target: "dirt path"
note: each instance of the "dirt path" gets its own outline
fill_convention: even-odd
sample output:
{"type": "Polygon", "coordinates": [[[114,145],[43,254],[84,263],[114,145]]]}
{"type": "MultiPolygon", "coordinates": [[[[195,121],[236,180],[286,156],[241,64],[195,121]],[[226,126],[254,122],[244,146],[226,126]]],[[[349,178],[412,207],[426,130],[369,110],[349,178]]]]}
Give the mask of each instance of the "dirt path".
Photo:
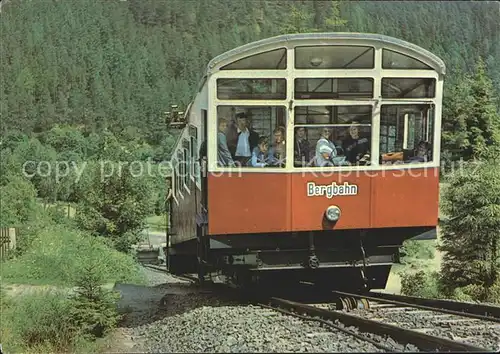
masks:
{"type": "Polygon", "coordinates": [[[181,280],[165,273],[147,268],[142,269],[148,281],[146,286],[127,284],[122,284],[118,283],[114,286],[114,290],[118,291],[121,297],[118,305],[119,311],[124,315],[121,324],[110,337],[109,344],[105,347],[103,352],[110,353],[133,353],[146,352],[143,346],[144,342],[144,334],[137,330],[140,326],[153,322],[162,316],[165,311],[165,297],[169,295],[177,296],[183,296],[194,291],[189,282],[181,280]]]}

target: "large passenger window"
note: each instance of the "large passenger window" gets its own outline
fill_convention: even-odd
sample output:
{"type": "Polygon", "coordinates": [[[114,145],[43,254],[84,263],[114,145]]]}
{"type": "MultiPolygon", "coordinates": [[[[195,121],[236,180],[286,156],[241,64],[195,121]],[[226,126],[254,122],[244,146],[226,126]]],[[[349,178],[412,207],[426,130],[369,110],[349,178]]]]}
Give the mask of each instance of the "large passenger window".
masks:
{"type": "Polygon", "coordinates": [[[364,165],[370,164],[372,105],[357,105],[355,106],[303,106],[295,108],[294,161],[294,167],[318,167],[364,165]]]}
{"type": "Polygon", "coordinates": [[[222,100],[235,99],[263,100],[286,99],[286,79],[232,79],[217,79],[217,98],[222,100]]]}
{"type": "Polygon", "coordinates": [[[286,161],[286,108],[279,106],[224,106],[217,107],[217,157],[218,167],[285,167],[286,161]]]}
{"type": "Polygon", "coordinates": [[[382,164],[413,163],[420,163],[432,161],[433,157],[432,152],[432,144],[434,132],[434,111],[431,105],[382,105],[380,123],[380,161],[382,164]]]}
{"type": "Polygon", "coordinates": [[[281,48],[271,51],[265,52],[250,56],[244,58],[229,64],[221,68],[221,70],[237,70],[260,69],[268,69],[273,70],[286,69],[287,63],[287,53],[285,48],[281,48]]]}
{"type": "Polygon", "coordinates": [[[385,98],[431,98],[435,97],[435,86],[436,80],[433,78],[382,78],[382,97],[385,98]]]}
{"type": "Polygon", "coordinates": [[[303,46],[295,48],[295,69],[370,69],[374,68],[374,48],[363,46],[303,46]]]}
{"type": "Polygon", "coordinates": [[[300,78],[295,80],[295,85],[294,89],[295,93],[295,99],[346,99],[346,100],[354,98],[373,98],[373,78],[314,78],[308,79],[304,78],[300,78]]]}

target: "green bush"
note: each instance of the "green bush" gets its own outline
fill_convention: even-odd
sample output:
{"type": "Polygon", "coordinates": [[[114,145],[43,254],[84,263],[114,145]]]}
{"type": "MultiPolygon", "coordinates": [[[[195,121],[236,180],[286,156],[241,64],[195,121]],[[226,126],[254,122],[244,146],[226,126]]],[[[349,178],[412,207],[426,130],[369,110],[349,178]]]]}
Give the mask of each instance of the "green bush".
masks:
{"type": "Polygon", "coordinates": [[[5,352],[16,353],[54,353],[58,352],[89,353],[97,352],[101,343],[91,340],[85,335],[85,328],[78,323],[73,316],[73,307],[75,303],[62,292],[52,292],[45,290],[9,299],[2,307],[2,322],[0,328],[0,336],[5,352]]]}
{"type": "Polygon", "coordinates": [[[409,263],[416,259],[420,259],[425,260],[434,259],[435,253],[435,241],[431,240],[406,240],[403,244],[402,251],[407,254],[403,259],[404,263],[409,263]]]}
{"type": "Polygon", "coordinates": [[[420,271],[416,273],[411,273],[403,272],[401,275],[401,293],[404,295],[421,297],[432,298],[441,298],[441,293],[439,283],[439,272],[430,272],[420,271]]]}
{"type": "Polygon", "coordinates": [[[463,287],[455,288],[450,296],[452,298],[461,301],[474,301],[495,303],[500,304],[500,279],[494,285],[490,287],[486,287],[479,285],[475,284],[471,284],[463,287]]]}
{"type": "Polygon", "coordinates": [[[44,291],[22,296],[12,301],[12,304],[3,310],[2,317],[2,338],[6,350],[11,351],[23,348],[31,348],[45,346],[57,351],[67,350],[71,346],[78,329],[73,326],[70,315],[70,303],[66,298],[64,294],[44,291]]]}
{"type": "Polygon", "coordinates": [[[108,246],[102,238],[91,236],[86,233],[58,225],[51,225],[43,229],[39,229],[39,233],[31,240],[28,249],[21,255],[4,263],[2,271],[2,280],[13,283],[63,285],[74,285],[78,279],[76,277],[88,263],[99,263],[100,277],[106,282],[125,282],[142,284],[143,280],[138,265],[131,256],[120,252],[108,246]]]}

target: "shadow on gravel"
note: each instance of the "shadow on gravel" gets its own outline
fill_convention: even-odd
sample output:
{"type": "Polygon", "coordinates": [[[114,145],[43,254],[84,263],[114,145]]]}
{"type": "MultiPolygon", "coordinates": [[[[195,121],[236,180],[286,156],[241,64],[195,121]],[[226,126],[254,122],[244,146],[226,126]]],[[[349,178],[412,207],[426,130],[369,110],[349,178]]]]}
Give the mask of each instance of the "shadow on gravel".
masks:
{"type": "Polygon", "coordinates": [[[194,310],[199,307],[216,307],[228,304],[227,302],[223,303],[220,297],[210,291],[201,289],[195,285],[187,283],[175,283],[163,284],[155,286],[142,286],[138,285],[117,283],[114,287],[114,290],[119,292],[121,297],[118,303],[118,310],[124,316],[120,327],[130,328],[148,324],[159,320],[163,318],[173,316],[194,310]]]}

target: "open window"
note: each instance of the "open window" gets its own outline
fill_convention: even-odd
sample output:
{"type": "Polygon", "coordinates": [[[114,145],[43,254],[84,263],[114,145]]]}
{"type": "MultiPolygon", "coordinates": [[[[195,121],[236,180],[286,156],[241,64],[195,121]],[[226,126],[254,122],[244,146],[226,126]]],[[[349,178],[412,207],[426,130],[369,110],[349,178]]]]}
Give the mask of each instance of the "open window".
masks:
{"type": "Polygon", "coordinates": [[[380,160],[382,164],[407,163],[421,163],[433,161],[433,149],[432,145],[434,132],[434,110],[432,105],[382,105],[381,111],[380,130],[380,160]]]}
{"type": "Polygon", "coordinates": [[[295,107],[294,162],[294,167],[318,167],[365,165],[370,164],[372,105],[354,105],[352,106],[299,106],[295,107]]]}
{"type": "Polygon", "coordinates": [[[243,106],[221,105],[217,107],[217,163],[219,167],[285,167],[286,161],[286,109],[282,106],[243,106]]]}

